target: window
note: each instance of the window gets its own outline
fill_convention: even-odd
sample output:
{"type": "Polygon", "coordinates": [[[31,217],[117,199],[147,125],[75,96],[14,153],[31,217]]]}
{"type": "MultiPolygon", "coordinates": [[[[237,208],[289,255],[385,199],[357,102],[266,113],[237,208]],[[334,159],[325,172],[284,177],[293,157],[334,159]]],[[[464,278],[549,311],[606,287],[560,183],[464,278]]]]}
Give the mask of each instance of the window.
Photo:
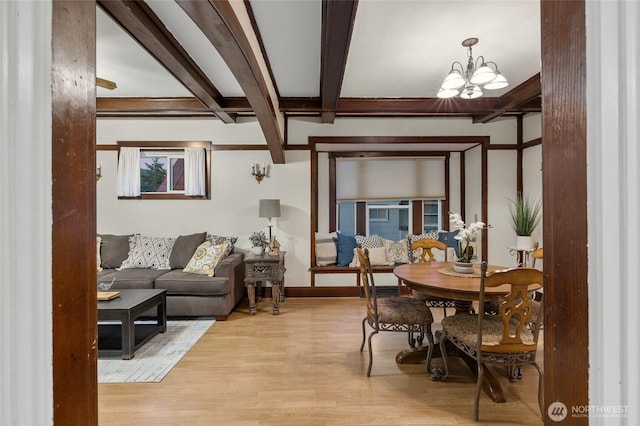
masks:
{"type": "Polygon", "coordinates": [[[118,197],[125,199],[129,198],[156,199],[210,199],[209,189],[210,185],[210,154],[211,146],[210,142],[119,142],[118,179],[118,197]]]}
{"type": "Polygon", "coordinates": [[[366,235],[378,235],[384,238],[395,241],[406,237],[411,227],[410,202],[407,200],[392,200],[390,201],[364,201],[360,202],[350,201],[344,201],[338,202],[338,225],[337,229],[344,233],[352,235],[356,233],[356,229],[361,228],[357,226],[357,204],[363,204],[367,212],[363,219],[366,221],[366,235]]]}
{"type": "Polygon", "coordinates": [[[163,150],[142,150],[140,154],[140,171],[141,193],[180,193],[184,194],[184,150],[169,151],[163,150]]]}
{"type": "Polygon", "coordinates": [[[374,207],[368,206],[369,217],[369,221],[371,222],[380,221],[389,221],[389,210],[388,208],[384,208],[374,207]]]}
{"type": "Polygon", "coordinates": [[[423,203],[423,229],[425,233],[432,231],[437,231],[442,229],[441,223],[442,223],[440,215],[441,209],[441,201],[437,200],[425,200],[423,203]]]}

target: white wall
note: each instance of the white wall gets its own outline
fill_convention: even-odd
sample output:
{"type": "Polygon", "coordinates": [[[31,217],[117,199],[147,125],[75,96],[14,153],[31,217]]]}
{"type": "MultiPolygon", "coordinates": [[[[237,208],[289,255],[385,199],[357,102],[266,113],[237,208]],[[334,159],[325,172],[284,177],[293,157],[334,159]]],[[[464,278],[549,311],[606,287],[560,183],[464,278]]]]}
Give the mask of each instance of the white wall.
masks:
{"type": "MultiPolygon", "coordinates": [[[[247,239],[251,232],[266,228],[266,220],[257,217],[258,200],[262,198],[280,198],[284,216],[274,220],[274,231],[287,255],[287,286],[308,286],[310,282],[308,270],[310,260],[310,152],[300,150],[286,151],[286,164],[272,165],[271,176],[258,184],[248,171],[250,162],[271,163],[268,151],[213,151],[212,155],[212,200],[118,200],[116,194],[116,151],[98,151],[97,160],[101,165],[103,176],[97,185],[97,227],[99,232],[120,234],[138,232],[156,236],[173,236],[203,231],[239,237],[237,249],[248,250],[250,245],[247,239]]],[[[321,124],[316,119],[294,118],[289,120],[288,143],[292,145],[308,144],[308,136],[341,136],[356,135],[379,136],[444,136],[471,135],[490,136],[492,143],[515,144],[516,119],[503,119],[487,124],[472,124],[470,119],[452,118],[410,118],[406,119],[374,118],[357,119],[338,118],[333,125],[321,124]]],[[[115,144],[119,141],[170,140],[208,140],[216,144],[264,144],[264,139],[256,121],[248,120],[240,124],[225,124],[209,119],[97,119],[97,144],[115,144]]],[[[515,151],[490,151],[489,196],[489,216],[492,226],[488,257],[490,262],[511,265],[515,262],[505,249],[514,239],[510,224],[500,219],[508,212],[504,198],[515,196],[515,151]]],[[[466,153],[466,199],[467,221],[481,220],[481,149],[475,148],[466,153]]],[[[319,154],[319,231],[328,231],[328,215],[327,154],[319,154]]],[[[451,167],[452,209],[460,207],[459,197],[458,154],[454,154],[451,167]]],[[[317,285],[342,285],[355,283],[350,276],[317,276],[317,285]]]]}
{"type": "Polygon", "coordinates": [[[0,393],[0,425],[51,425],[53,416],[52,273],[51,264],[52,230],[51,159],[51,28],[52,10],[50,1],[26,2],[1,2],[0,7],[0,120],[0,393]]]}

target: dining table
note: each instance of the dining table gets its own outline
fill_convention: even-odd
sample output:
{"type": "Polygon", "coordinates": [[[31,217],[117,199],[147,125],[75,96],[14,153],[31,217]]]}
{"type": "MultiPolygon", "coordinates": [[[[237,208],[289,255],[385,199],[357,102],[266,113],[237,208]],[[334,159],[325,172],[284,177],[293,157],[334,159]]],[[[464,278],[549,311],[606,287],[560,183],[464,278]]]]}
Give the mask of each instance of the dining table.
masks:
{"type": "MultiPolygon", "coordinates": [[[[405,285],[414,290],[430,295],[452,300],[455,304],[456,314],[474,312],[473,303],[479,301],[480,287],[480,264],[474,265],[474,272],[467,274],[457,273],[454,269],[454,262],[431,261],[427,262],[411,263],[400,265],[394,268],[394,275],[405,285]]],[[[483,389],[494,402],[506,402],[503,391],[497,378],[489,368],[484,368],[483,389]]],[[[403,350],[396,357],[396,362],[406,364],[422,362],[426,357],[426,348],[420,347],[403,350]]],[[[510,291],[508,285],[485,289],[485,302],[497,302],[510,291]]],[[[458,352],[452,347],[446,354],[452,353],[462,358],[474,374],[477,374],[477,365],[474,359],[458,352]]],[[[488,265],[487,269],[488,273],[498,270],[508,269],[508,267],[496,265],[488,265]]],[[[434,348],[434,357],[441,356],[438,344],[434,348]]],[[[538,290],[540,286],[536,284],[531,286],[530,291],[538,290]]],[[[439,330],[436,334],[436,342],[440,339],[439,330]]]]}

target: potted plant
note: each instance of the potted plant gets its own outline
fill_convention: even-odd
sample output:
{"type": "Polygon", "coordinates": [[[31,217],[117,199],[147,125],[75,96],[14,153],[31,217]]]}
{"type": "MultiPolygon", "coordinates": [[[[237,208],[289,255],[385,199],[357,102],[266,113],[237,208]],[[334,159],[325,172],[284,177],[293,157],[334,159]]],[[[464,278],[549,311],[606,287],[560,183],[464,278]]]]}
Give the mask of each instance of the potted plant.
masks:
{"type": "Polygon", "coordinates": [[[266,247],[268,246],[269,242],[264,231],[258,231],[252,233],[249,238],[250,243],[251,242],[254,254],[261,255],[263,254],[266,247]]]}
{"type": "Polygon", "coordinates": [[[513,228],[516,233],[516,248],[521,249],[528,249],[533,247],[531,235],[539,223],[541,216],[541,201],[539,200],[534,203],[527,197],[522,196],[522,194],[519,194],[515,200],[509,200],[510,204],[510,211],[513,223],[512,224],[513,228]]]}
{"type": "Polygon", "coordinates": [[[475,222],[467,226],[458,213],[449,213],[450,221],[452,223],[458,228],[458,234],[454,237],[458,242],[458,247],[459,259],[454,265],[454,271],[461,273],[473,273],[474,269],[471,262],[474,252],[474,248],[470,244],[476,237],[478,232],[486,226],[483,222],[475,222]]]}

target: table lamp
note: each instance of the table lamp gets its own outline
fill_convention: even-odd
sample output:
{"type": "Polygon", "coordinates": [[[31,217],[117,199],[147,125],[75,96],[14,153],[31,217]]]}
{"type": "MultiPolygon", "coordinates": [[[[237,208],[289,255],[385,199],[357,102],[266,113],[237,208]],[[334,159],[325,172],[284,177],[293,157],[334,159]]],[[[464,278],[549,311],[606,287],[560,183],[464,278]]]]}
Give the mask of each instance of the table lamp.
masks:
{"type": "Polygon", "coordinates": [[[280,199],[260,199],[259,202],[259,217],[269,219],[269,242],[272,238],[272,233],[271,229],[273,225],[271,223],[272,218],[281,216],[280,205],[280,199]]]}

